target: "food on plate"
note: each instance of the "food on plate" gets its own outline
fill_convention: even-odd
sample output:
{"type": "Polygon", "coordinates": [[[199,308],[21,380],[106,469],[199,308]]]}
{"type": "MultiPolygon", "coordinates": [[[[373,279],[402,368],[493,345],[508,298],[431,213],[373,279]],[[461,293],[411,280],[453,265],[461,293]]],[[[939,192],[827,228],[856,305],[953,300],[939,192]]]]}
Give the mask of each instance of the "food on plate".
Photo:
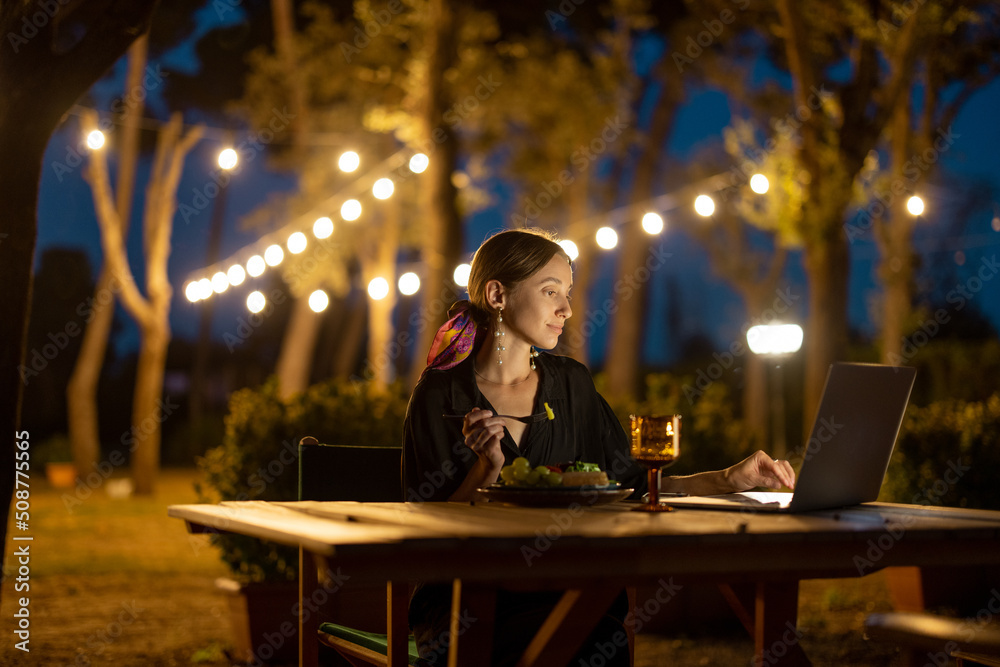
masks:
{"type": "Polygon", "coordinates": [[[509,465],[502,468],[500,475],[502,483],[507,486],[536,487],[541,488],[552,487],[607,486],[609,481],[606,473],[600,470],[599,465],[591,463],[575,462],[558,466],[540,466],[532,467],[528,459],[524,457],[518,457],[509,465]]]}
{"type": "Polygon", "coordinates": [[[595,485],[603,486],[609,483],[607,474],[599,469],[598,464],[578,462],[574,462],[565,468],[562,474],[564,486],[572,486],[595,485]]]}

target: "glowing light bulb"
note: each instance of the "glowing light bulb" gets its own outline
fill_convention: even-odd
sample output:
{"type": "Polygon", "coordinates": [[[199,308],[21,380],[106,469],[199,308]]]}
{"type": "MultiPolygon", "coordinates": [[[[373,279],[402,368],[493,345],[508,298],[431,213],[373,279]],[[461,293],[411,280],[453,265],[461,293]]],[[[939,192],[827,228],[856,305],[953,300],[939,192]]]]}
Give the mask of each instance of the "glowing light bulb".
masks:
{"type": "Polygon", "coordinates": [[[380,300],[386,298],[389,292],[389,284],[383,277],[376,277],[370,281],[367,290],[370,297],[374,300],[380,300]]]}
{"type": "Polygon", "coordinates": [[[264,261],[269,266],[276,266],[282,262],[284,257],[284,253],[281,247],[275,244],[267,248],[264,253],[264,261]]]}
{"type": "Polygon", "coordinates": [[[248,295],[246,302],[247,308],[253,313],[258,313],[262,311],[266,304],[266,297],[259,291],[255,291],[248,295]]]}
{"type": "Polygon", "coordinates": [[[360,163],[360,158],[357,152],[351,151],[346,151],[338,158],[338,167],[343,171],[349,173],[355,171],[358,167],[360,163]]]}
{"type": "Polygon", "coordinates": [[[311,310],[317,313],[324,311],[329,306],[329,298],[325,291],[321,290],[316,290],[310,294],[308,301],[309,306],[311,310]]]}
{"type": "Polygon", "coordinates": [[[264,259],[261,255],[255,255],[249,259],[246,266],[247,272],[251,277],[257,277],[263,274],[266,269],[266,263],[264,259]]]}
{"type": "Polygon", "coordinates": [[[643,217],[641,223],[643,230],[650,235],[660,234],[664,228],[664,222],[662,217],[658,213],[652,212],[648,212],[643,217]]]}
{"type": "Polygon", "coordinates": [[[557,242],[563,249],[569,257],[571,261],[575,261],[579,256],[579,249],[576,243],[570,240],[565,239],[557,242]]]}
{"type": "Polygon", "coordinates": [[[389,198],[394,192],[394,182],[388,178],[381,178],[374,183],[372,190],[373,194],[377,199],[384,200],[389,198]]]}
{"type": "Polygon", "coordinates": [[[87,135],[86,142],[87,146],[92,150],[97,150],[103,147],[106,141],[105,135],[99,130],[93,130],[87,135]]]}
{"type": "Polygon", "coordinates": [[[328,217],[320,217],[315,222],[313,226],[313,235],[318,239],[325,239],[332,235],[334,228],[334,222],[328,217]]]}
{"type": "Polygon", "coordinates": [[[213,291],[220,294],[224,292],[228,289],[229,285],[228,279],[226,273],[219,271],[214,274],[211,279],[211,283],[213,291]]]}
{"type": "Polygon", "coordinates": [[[758,194],[765,194],[769,189],[769,181],[765,175],[757,173],[753,175],[750,180],[750,187],[752,191],[758,194]]]}
{"type": "Polygon", "coordinates": [[[399,291],[403,294],[408,296],[414,294],[419,290],[420,284],[420,280],[416,273],[410,272],[406,272],[399,277],[398,284],[399,291]]]}
{"type": "Polygon", "coordinates": [[[307,238],[302,232],[296,232],[290,235],[286,243],[288,250],[293,254],[298,254],[304,251],[308,243],[307,238]]]}
{"type": "Polygon", "coordinates": [[[471,270],[471,265],[467,263],[462,263],[453,271],[453,277],[455,284],[462,287],[466,287],[468,284],[469,277],[471,270]]]}
{"type": "Polygon", "coordinates": [[[925,209],[924,203],[921,197],[915,195],[908,198],[906,206],[908,211],[911,215],[916,216],[922,215],[925,209]]]}
{"type": "Polygon", "coordinates": [[[351,199],[344,202],[340,211],[341,217],[346,221],[355,221],[360,217],[362,210],[361,203],[355,199],[351,199]]]}
{"type": "Polygon", "coordinates": [[[694,205],[696,212],[703,217],[711,216],[714,212],[715,208],[715,204],[713,199],[706,195],[699,195],[696,199],[694,205]]]}
{"type": "Polygon", "coordinates": [[[240,264],[233,264],[228,270],[226,275],[229,282],[232,286],[237,286],[243,283],[246,277],[246,272],[240,264]]]}
{"type": "Polygon", "coordinates": [[[602,248],[608,250],[613,249],[617,244],[618,240],[618,236],[615,230],[610,227],[602,227],[597,232],[595,237],[598,245],[602,248]]]}
{"type": "Polygon", "coordinates": [[[414,173],[423,173],[429,165],[429,160],[428,156],[422,153],[416,153],[409,159],[409,169],[414,173]]]}
{"type": "Polygon", "coordinates": [[[219,153],[218,160],[218,165],[225,170],[232,170],[238,163],[238,154],[233,148],[226,148],[219,153]]]}

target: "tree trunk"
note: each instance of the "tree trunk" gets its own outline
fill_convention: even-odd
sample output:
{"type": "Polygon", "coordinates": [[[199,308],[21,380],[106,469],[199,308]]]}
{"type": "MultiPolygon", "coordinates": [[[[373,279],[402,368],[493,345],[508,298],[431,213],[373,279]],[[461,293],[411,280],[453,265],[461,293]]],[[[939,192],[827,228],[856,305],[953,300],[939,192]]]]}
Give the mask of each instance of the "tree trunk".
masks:
{"type": "MultiPolygon", "coordinates": [[[[101,455],[97,394],[100,374],[105,359],[107,344],[113,321],[115,284],[110,273],[102,266],[95,289],[92,318],[86,326],[74,369],[67,386],[68,430],[74,461],[78,475],[83,476],[95,468],[101,455]]],[[[119,159],[116,207],[123,229],[123,236],[127,237],[129,228],[139,142],[139,121],[143,112],[143,99],[136,99],[126,107],[119,136],[119,159]]],[[[124,94],[139,88],[147,60],[148,36],[144,35],[130,47],[128,70],[124,94]]]]}
{"type": "Polygon", "coordinates": [[[369,370],[365,374],[378,389],[385,389],[394,379],[395,359],[403,351],[393,344],[394,330],[392,315],[397,302],[396,277],[396,260],[399,249],[400,227],[400,215],[399,198],[386,202],[384,219],[378,230],[373,261],[369,266],[370,275],[365,276],[365,283],[377,276],[384,278],[389,283],[389,293],[385,298],[372,301],[369,305],[368,329],[369,333],[366,369],[369,370]]]}
{"type": "Polygon", "coordinates": [[[812,418],[818,407],[830,365],[844,358],[847,341],[847,320],[849,269],[849,255],[848,244],[839,223],[843,209],[838,207],[836,222],[825,225],[827,232],[817,240],[806,244],[803,257],[808,279],[809,310],[805,332],[805,381],[803,407],[803,425],[808,430],[811,426],[812,418]]]}
{"type": "Polygon", "coordinates": [[[337,338],[338,342],[333,364],[333,377],[356,378],[355,373],[361,353],[367,322],[367,310],[371,301],[363,290],[356,290],[346,298],[342,309],[345,315],[340,331],[337,338]]]}
{"type": "MultiPolygon", "coordinates": [[[[908,331],[912,314],[914,267],[915,262],[912,243],[913,220],[906,208],[906,195],[894,196],[883,219],[875,222],[876,237],[881,255],[878,271],[883,284],[881,344],[880,359],[884,364],[899,365],[909,360],[902,358],[903,340],[908,331]]],[[[890,167],[888,171],[894,180],[904,178],[903,169],[909,155],[913,154],[910,107],[906,103],[899,105],[892,117],[890,133],[890,167]]]]}
{"type": "Polygon", "coordinates": [[[151,495],[155,489],[160,460],[162,423],[171,415],[171,406],[163,403],[162,394],[165,365],[170,336],[168,326],[164,320],[142,330],[133,401],[131,436],[129,443],[132,454],[131,466],[136,495],[151,495]]]}
{"type": "MultiPolygon", "coordinates": [[[[596,322],[588,323],[590,319],[589,292],[594,270],[595,253],[591,252],[589,243],[583,241],[593,233],[588,222],[589,212],[589,172],[584,172],[576,182],[567,187],[567,200],[570,222],[566,230],[568,238],[576,242],[580,253],[574,262],[572,304],[573,315],[566,323],[566,328],[559,345],[561,352],[587,365],[589,358],[589,339],[598,327],[596,322]]],[[[606,326],[607,322],[602,320],[601,327],[606,326]]]]}
{"type": "MultiPolygon", "coordinates": [[[[621,246],[619,268],[628,288],[628,292],[613,295],[618,307],[612,323],[605,366],[608,378],[608,389],[611,395],[620,397],[633,396],[640,390],[639,371],[645,323],[647,286],[651,277],[651,266],[647,264],[649,237],[641,227],[640,220],[646,211],[634,207],[628,220],[618,232],[621,246]]],[[[654,179],[661,163],[664,146],[672,126],[679,97],[683,95],[676,85],[668,85],[677,78],[668,74],[662,77],[664,82],[663,90],[654,111],[635,169],[632,203],[640,205],[652,198],[654,179]]]]}
{"type": "MultiPolygon", "coordinates": [[[[768,360],[748,350],[744,356],[744,367],[745,381],[743,389],[743,419],[750,435],[754,438],[756,447],[762,447],[770,443],[770,388],[768,384],[768,360]]],[[[771,305],[768,301],[768,296],[773,294],[773,285],[766,285],[766,290],[743,285],[741,291],[750,317],[763,312],[771,305]]],[[[742,344],[747,345],[745,339],[742,344]]]]}
{"type": "Polygon", "coordinates": [[[461,221],[457,212],[452,177],[457,161],[457,138],[451,126],[443,121],[443,116],[451,101],[446,87],[445,74],[455,61],[454,44],[455,17],[449,0],[430,0],[426,39],[427,69],[422,115],[423,142],[428,146],[429,165],[423,177],[425,198],[423,208],[427,226],[423,236],[422,257],[426,272],[423,294],[423,328],[417,332],[416,351],[410,374],[410,384],[414,385],[423,370],[426,356],[438,328],[446,319],[444,314],[457,292],[452,277],[453,270],[460,263],[463,243],[461,221]]]}
{"type": "MultiPolygon", "coordinates": [[[[37,202],[43,156],[50,135],[72,104],[148,27],[156,2],[115,5],[74,4],[60,11],[59,20],[49,21],[33,39],[18,45],[17,57],[0,57],[0,155],[6,156],[0,165],[0,193],[6,212],[0,232],[0,279],[8,291],[8,297],[0,301],[0,318],[11,331],[0,339],[0,431],[15,434],[15,438],[5,437],[0,445],[0,455],[7,461],[14,460],[15,442],[25,442],[19,429],[23,382],[18,368],[23,365],[30,305],[33,261],[37,230],[37,202]],[[86,31],[76,35],[72,47],[60,52],[53,51],[54,30],[70,20],[86,31]]],[[[33,3],[0,3],[0,35],[13,36],[37,9],[33,3]]],[[[0,466],[0,506],[5,520],[0,521],[0,562],[6,549],[7,521],[16,475],[13,465],[0,466]]]]}
{"type": "Polygon", "coordinates": [[[282,339],[282,346],[276,369],[281,397],[287,398],[305,390],[309,385],[315,348],[323,315],[313,312],[309,305],[307,295],[295,298],[290,319],[282,339]]]}

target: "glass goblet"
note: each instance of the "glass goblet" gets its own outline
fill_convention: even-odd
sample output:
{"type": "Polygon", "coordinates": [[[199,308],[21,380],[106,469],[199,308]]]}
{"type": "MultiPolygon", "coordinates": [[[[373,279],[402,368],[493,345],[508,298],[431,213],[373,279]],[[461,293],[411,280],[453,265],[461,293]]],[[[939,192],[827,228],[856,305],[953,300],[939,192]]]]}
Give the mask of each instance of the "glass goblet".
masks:
{"type": "Polygon", "coordinates": [[[649,493],[647,502],[634,509],[641,511],[672,511],[672,507],[659,501],[660,470],[674,463],[680,453],[680,415],[661,416],[653,415],[631,415],[631,456],[647,468],[649,493]]]}

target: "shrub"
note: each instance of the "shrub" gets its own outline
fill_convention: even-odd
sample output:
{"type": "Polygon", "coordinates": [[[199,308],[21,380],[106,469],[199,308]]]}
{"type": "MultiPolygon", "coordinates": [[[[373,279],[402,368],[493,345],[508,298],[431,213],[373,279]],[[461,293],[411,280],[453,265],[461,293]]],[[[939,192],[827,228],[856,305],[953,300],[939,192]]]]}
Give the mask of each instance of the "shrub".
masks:
{"type": "Polygon", "coordinates": [[[1000,509],[1000,488],[995,481],[995,472],[1000,466],[1000,392],[984,401],[943,400],[921,407],[908,408],[880,497],[882,501],[988,509],[1000,509]]]}
{"type": "MultiPolygon", "coordinates": [[[[682,418],[680,456],[674,465],[665,469],[664,475],[683,475],[726,467],[742,459],[754,450],[754,443],[747,441],[744,424],[736,415],[731,390],[725,383],[717,382],[710,384],[700,398],[691,405],[683,393],[683,386],[694,384],[694,378],[678,376],[667,373],[646,375],[646,390],[643,400],[617,400],[602,391],[628,434],[630,430],[630,414],[654,414],[661,415],[680,414],[682,418]]],[[[596,380],[599,385],[603,384],[603,378],[599,375],[596,380]]]]}
{"type": "MultiPolygon", "coordinates": [[[[208,451],[198,462],[208,488],[198,485],[196,489],[202,502],[245,500],[288,501],[297,499],[298,459],[297,445],[302,436],[311,435],[323,443],[383,446],[400,445],[407,398],[399,385],[382,392],[371,385],[337,380],[318,384],[287,400],[281,398],[276,380],[272,379],[260,387],[239,390],[231,396],[222,445],[208,451]]],[[[223,558],[237,579],[244,581],[294,580],[297,573],[297,552],[293,549],[238,535],[212,535],[212,541],[221,548],[223,558]]]]}

